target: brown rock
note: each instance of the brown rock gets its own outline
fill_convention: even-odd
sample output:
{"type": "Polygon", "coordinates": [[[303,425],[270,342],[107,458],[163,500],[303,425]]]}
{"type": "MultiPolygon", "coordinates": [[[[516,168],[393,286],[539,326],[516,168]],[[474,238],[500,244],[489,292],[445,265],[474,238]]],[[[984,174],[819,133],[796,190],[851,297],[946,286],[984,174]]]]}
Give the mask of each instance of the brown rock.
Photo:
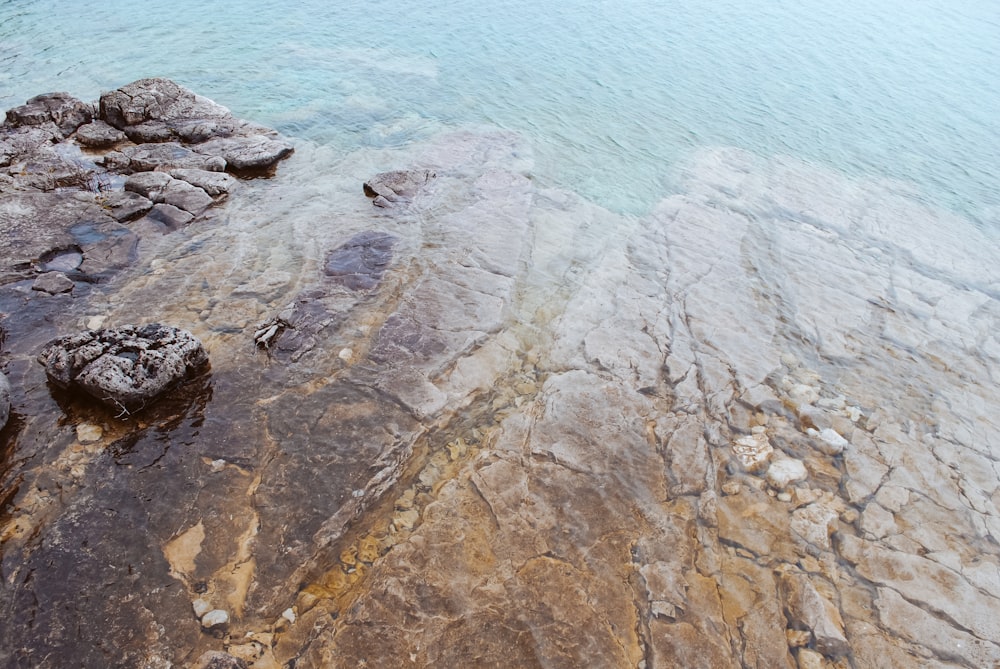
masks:
{"type": "Polygon", "coordinates": [[[825,655],[832,657],[839,657],[846,654],[851,650],[844,633],[843,623],[838,609],[830,602],[820,595],[807,576],[803,574],[788,573],[780,577],[788,619],[794,628],[811,630],[816,648],[825,655]]]}

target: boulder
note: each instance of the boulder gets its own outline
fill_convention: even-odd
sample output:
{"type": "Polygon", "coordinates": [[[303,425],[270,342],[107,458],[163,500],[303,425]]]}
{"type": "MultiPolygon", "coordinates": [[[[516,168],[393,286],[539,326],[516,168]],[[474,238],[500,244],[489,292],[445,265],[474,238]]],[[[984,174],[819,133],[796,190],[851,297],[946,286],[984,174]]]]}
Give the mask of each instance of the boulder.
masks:
{"type": "Polygon", "coordinates": [[[52,295],[69,292],[73,291],[74,283],[64,273],[57,271],[50,271],[39,275],[32,285],[32,290],[44,292],[52,295]]]}
{"type": "Polygon", "coordinates": [[[132,191],[120,191],[106,195],[101,203],[115,219],[121,222],[132,220],[147,213],[153,206],[153,202],[146,197],[132,191]]]}
{"type": "Polygon", "coordinates": [[[373,204],[377,206],[388,207],[395,203],[404,202],[414,197],[436,174],[428,170],[401,170],[380,173],[363,184],[363,189],[366,196],[374,199],[373,204]]]}
{"type": "Polygon", "coordinates": [[[37,359],[45,367],[47,376],[52,383],[62,388],[79,388],[109,406],[130,411],[141,408],[158,396],[199,371],[209,360],[199,340],[185,330],[158,324],[141,326],[128,325],[117,328],[92,331],[57,339],[47,344],[37,359]]]}
{"type": "Polygon", "coordinates": [[[211,196],[215,197],[228,194],[235,186],[236,182],[235,178],[225,173],[195,169],[181,169],[170,170],[170,175],[175,178],[186,182],[203,190],[211,196]]]}
{"type": "Polygon", "coordinates": [[[9,418],[11,395],[11,386],[6,376],[0,371],[0,430],[5,426],[9,418]]]}

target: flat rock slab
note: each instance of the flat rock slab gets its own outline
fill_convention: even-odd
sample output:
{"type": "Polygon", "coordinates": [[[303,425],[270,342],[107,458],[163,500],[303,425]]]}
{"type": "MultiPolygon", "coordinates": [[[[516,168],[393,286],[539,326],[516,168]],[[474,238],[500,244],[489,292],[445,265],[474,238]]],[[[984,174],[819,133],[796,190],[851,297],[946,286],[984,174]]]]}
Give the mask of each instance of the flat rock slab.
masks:
{"type": "Polygon", "coordinates": [[[0,371],[0,430],[4,427],[9,419],[9,415],[11,399],[11,386],[6,376],[0,371]]]}
{"type": "Polygon", "coordinates": [[[58,339],[48,344],[38,358],[51,382],[62,388],[79,388],[108,406],[130,410],[140,408],[184,379],[194,374],[207,363],[208,358],[200,342],[187,331],[158,324],[141,326],[126,325],[118,328],[93,331],[58,339]]]}

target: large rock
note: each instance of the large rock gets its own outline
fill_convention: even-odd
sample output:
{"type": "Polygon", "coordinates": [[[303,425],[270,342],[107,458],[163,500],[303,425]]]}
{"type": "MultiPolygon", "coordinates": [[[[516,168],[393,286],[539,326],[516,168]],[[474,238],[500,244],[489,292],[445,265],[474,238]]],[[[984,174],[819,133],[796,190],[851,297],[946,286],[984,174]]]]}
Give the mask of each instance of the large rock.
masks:
{"type": "Polygon", "coordinates": [[[145,406],[148,402],[195,373],[207,363],[208,358],[200,342],[187,331],[158,324],[141,326],[126,325],[118,328],[87,332],[55,340],[46,346],[38,358],[51,382],[62,388],[79,388],[109,406],[130,411],[145,406]]]}

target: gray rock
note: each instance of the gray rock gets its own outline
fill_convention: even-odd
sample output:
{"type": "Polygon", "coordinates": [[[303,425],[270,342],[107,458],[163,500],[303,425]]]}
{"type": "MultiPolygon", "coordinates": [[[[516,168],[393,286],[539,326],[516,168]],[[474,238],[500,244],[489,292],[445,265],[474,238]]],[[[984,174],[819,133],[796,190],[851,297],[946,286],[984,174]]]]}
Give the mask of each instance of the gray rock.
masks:
{"type": "Polygon", "coordinates": [[[195,145],[195,150],[206,155],[219,156],[225,159],[229,171],[252,173],[266,171],[293,152],[293,147],[286,142],[261,135],[242,137],[217,138],[195,145]]]}
{"type": "Polygon", "coordinates": [[[27,192],[7,195],[0,200],[0,284],[34,277],[33,263],[54,250],[75,247],[80,249],[84,258],[81,271],[85,273],[100,274],[110,269],[128,255],[135,242],[135,237],[97,204],[93,195],[68,192],[48,193],[27,192]],[[118,250],[109,255],[113,248],[118,250]]]}
{"type": "Polygon", "coordinates": [[[141,172],[129,176],[126,181],[124,187],[126,191],[137,193],[149,199],[154,202],[162,202],[162,193],[173,179],[170,175],[164,172],[141,172]]]}
{"type": "Polygon", "coordinates": [[[51,382],[62,388],[79,388],[109,406],[130,411],[145,406],[148,402],[195,373],[207,363],[208,358],[200,342],[187,331],[158,324],[141,326],[128,325],[117,328],[92,331],[55,340],[46,345],[38,358],[51,382]]]}
{"type": "Polygon", "coordinates": [[[230,617],[226,611],[219,609],[214,609],[205,614],[201,619],[202,628],[209,629],[223,627],[229,623],[230,617]]]}
{"type": "Polygon", "coordinates": [[[155,205],[146,216],[148,218],[164,226],[170,231],[176,230],[190,223],[194,219],[194,215],[173,205],[164,203],[160,203],[155,205]]]}
{"type": "Polygon", "coordinates": [[[376,287],[392,259],[392,249],[396,239],[387,233],[374,231],[367,231],[357,235],[343,245],[328,254],[324,264],[324,273],[338,283],[352,290],[366,290],[376,287]]]}
{"type": "Polygon", "coordinates": [[[5,426],[9,418],[11,395],[11,386],[6,376],[0,371],[0,430],[5,426]]]}
{"type": "Polygon", "coordinates": [[[121,151],[108,153],[104,158],[103,163],[105,167],[126,173],[157,170],[155,169],[168,170],[174,168],[191,168],[220,172],[226,169],[226,161],[221,157],[193,151],[175,142],[165,142],[161,143],[150,143],[121,148],[121,151]]]}
{"type": "MultiPolygon", "coordinates": [[[[197,109],[199,100],[192,92],[167,79],[159,78],[149,78],[133,82],[116,90],[102,95],[99,104],[100,118],[119,129],[155,120],[170,120],[182,117],[193,109],[197,109]]],[[[211,107],[197,110],[202,114],[208,109],[223,109],[211,102],[211,107]]]]}
{"type": "Polygon", "coordinates": [[[199,656],[192,666],[192,669],[247,669],[248,665],[243,659],[234,656],[220,651],[207,651],[199,656]]]}
{"type": "Polygon", "coordinates": [[[126,134],[103,121],[96,119],[79,127],[76,132],[75,138],[80,144],[89,148],[98,149],[108,148],[116,145],[126,140],[126,134]]]}
{"type": "Polygon", "coordinates": [[[72,291],[74,284],[66,275],[58,271],[51,271],[39,275],[32,286],[32,290],[44,292],[53,295],[72,291]]]}
{"type": "Polygon", "coordinates": [[[236,186],[236,179],[226,173],[194,169],[172,169],[169,174],[175,178],[184,181],[203,190],[211,196],[218,196],[227,194],[236,186]]]}
{"type": "Polygon", "coordinates": [[[428,170],[404,170],[384,172],[377,175],[362,185],[366,196],[373,198],[376,206],[387,207],[394,203],[402,202],[415,196],[436,174],[428,170]]]}
{"type": "Polygon", "coordinates": [[[57,126],[64,136],[69,136],[80,126],[92,120],[94,108],[66,93],[59,92],[40,95],[30,99],[24,105],[8,110],[6,115],[8,123],[14,126],[31,126],[40,125],[51,122],[57,126]]]}
{"type": "Polygon", "coordinates": [[[153,202],[146,197],[134,192],[126,191],[112,193],[104,197],[102,204],[116,220],[121,222],[132,220],[147,213],[153,206],[153,202]]]}

